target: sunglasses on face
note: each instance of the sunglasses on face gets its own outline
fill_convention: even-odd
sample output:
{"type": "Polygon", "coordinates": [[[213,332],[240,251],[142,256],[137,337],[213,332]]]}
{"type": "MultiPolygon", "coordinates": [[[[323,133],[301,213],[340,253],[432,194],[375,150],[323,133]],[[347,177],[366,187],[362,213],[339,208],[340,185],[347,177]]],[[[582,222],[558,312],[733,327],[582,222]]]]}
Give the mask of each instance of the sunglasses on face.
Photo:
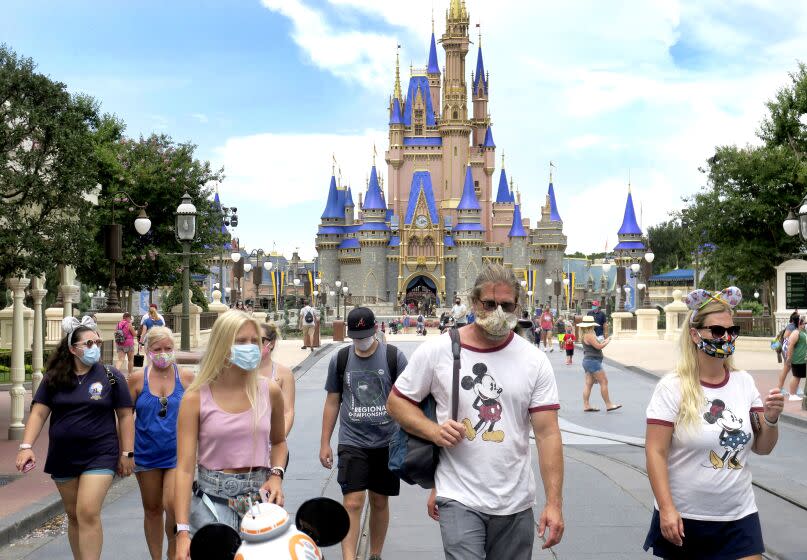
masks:
{"type": "Polygon", "coordinates": [[[102,340],[100,339],[92,340],[94,339],[90,339],[83,341],[74,343],[73,345],[76,346],[83,346],[87,348],[87,349],[91,348],[95,345],[101,346],[102,344],[102,340]]]}
{"type": "Polygon", "coordinates": [[[740,333],[740,327],[736,325],[730,327],[726,327],[718,325],[711,325],[702,327],[698,330],[709,330],[711,334],[714,338],[722,338],[728,333],[729,337],[736,338],[740,333]]]}
{"type": "Polygon", "coordinates": [[[160,412],[159,410],[158,415],[161,419],[162,418],[166,417],[167,413],[168,403],[168,398],[166,397],[160,397],[159,400],[161,407],[160,412]]]}
{"type": "Polygon", "coordinates": [[[480,300],[480,303],[485,311],[494,311],[499,306],[501,306],[503,311],[507,313],[511,313],[515,311],[516,307],[516,303],[512,302],[497,302],[494,300],[480,300]]]}

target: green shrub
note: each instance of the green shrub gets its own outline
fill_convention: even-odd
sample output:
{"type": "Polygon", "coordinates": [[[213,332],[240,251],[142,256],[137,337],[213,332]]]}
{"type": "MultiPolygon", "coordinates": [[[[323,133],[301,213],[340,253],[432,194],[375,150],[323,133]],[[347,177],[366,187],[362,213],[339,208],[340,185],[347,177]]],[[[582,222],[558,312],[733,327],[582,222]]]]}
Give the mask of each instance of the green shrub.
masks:
{"type": "MultiPolygon", "coordinates": [[[[162,308],[164,312],[169,312],[174,306],[182,304],[182,285],[181,282],[174,285],[168,294],[162,298],[162,308]]],[[[198,285],[193,284],[191,285],[192,295],[191,302],[201,307],[204,312],[208,312],[208,302],[204,293],[198,285]]]]}

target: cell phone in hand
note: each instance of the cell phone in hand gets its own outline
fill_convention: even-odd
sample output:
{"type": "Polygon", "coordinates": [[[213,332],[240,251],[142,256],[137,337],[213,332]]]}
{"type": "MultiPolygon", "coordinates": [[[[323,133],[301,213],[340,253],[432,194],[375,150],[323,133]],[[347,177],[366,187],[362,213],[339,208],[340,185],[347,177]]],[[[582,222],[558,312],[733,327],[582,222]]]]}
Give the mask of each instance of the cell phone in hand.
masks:
{"type": "Polygon", "coordinates": [[[23,473],[27,473],[35,468],[36,464],[36,463],[34,459],[29,459],[24,465],[22,471],[23,473]]]}

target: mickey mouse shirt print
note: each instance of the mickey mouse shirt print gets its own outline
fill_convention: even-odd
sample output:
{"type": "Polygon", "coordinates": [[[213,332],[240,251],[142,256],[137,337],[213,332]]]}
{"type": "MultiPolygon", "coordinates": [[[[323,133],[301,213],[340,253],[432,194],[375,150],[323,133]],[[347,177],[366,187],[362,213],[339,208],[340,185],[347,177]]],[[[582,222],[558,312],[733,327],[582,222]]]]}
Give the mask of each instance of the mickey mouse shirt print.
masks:
{"type": "MultiPolygon", "coordinates": [[[[763,413],[763,403],[752,377],[745,371],[727,371],[724,380],[717,384],[701,383],[705,397],[702,408],[701,423],[695,430],[674,429],[669,452],[669,482],[674,504],[683,518],[708,521],[732,521],[740,519],[757,511],[752,486],[752,476],[746,465],[753,442],[750,414],[756,412],[763,413]]],[[[647,423],[674,427],[681,399],[680,382],[676,375],[672,374],[663,378],[657,385],[647,409],[647,423]]]]}
{"type": "MultiPolygon", "coordinates": [[[[532,507],[535,502],[535,485],[530,448],[531,413],[559,409],[557,386],[548,358],[532,344],[511,332],[507,340],[498,347],[483,350],[462,344],[458,416],[457,420],[465,425],[465,439],[453,448],[441,448],[435,479],[437,496],[453,500],[482,513],[493,515],[511,515],[532,507]]],[[[423,343],[412,355],[406,368],[397,379],[392,391],[417,405],[431,393],[437,402],[437,422],[441,424],[450,418],[453,362],[449,336],[444,335],[423,343]]]]}

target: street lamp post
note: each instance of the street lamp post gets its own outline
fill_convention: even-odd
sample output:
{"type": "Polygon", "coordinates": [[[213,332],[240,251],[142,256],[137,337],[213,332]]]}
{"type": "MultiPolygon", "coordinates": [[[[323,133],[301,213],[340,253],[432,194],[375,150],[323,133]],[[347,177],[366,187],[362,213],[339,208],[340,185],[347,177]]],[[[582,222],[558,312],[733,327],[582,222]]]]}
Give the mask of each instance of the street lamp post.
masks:
{"type": "Polygon", "coordinates": [[[528,301],[528,313],[531,317],[533,312],[532,305],[532,299],[533,293],[532,289],[527,291],[528,301]]]}
{"type": "Polygon", "coordinates": [[[116,265],[122,256],[122,225],[115,223],[115,209],[116,203],[129,203],[140,210],[134,224],[135,229],[141,237],[149,232],[152,223],[145,211],[146,205],[140,205],[134,202],[128,192],[112,193],[112,223],[104,226],[104,244],[105,256],[111,263],[110,282],[108,288],[104,312],[116,313],[121,311],[116,280],[116,265]]]}
{"type": "MultiPolygon", "coordinates": [[[[549,288],[552,284],[554,279],[550,278],[546,278],[545,281],[545,285],[549,288]]],[[[548,304],[551,310],[552,299],[552,295],[548,293],[548,304]]]]}
{"type": "MultiPolygon", "coordinates": [[[[221,207],[222,226],[230,226],[236,228],[238,224],[237,207],[221,207]]],[[[224,251],[225,243],[222,241],[219,265],[219,282],[220,290],[224,290],[224,276],[225,258],[224,251]]]]}
{"type": "MultiPolygon", "coordinates": [[[[336,309],[337,315],[336,319],[339,320],[341,319],[340,314],[340,304],[341,288],[342,284],[341,280],[335,280],[336,292],[336,309]]],[[[330,293],[333,295],[333,292],[330,293]]]]}
{"type": "Polygon", "coordinates": [[[182,257],[182,304],[181,327],[181,342],[180,347],[182,351],[190,351],[190,322],[189,318],[190,300],[189,292],[190,288],[190,247],[196,232],[196,222],[197,212],[189,194],[185,193],[180,204],[176,210],[176,236],[182,243],[183,248],[182,257]]]}
{"type": "Polygon", "coordinates": [[[347,300],[349,290],[348,286],[344,286],[342,287],[343,295],[343,301],[344,309],[343,314],[346,320],[347,310],[346,312],[347,300]]]}

